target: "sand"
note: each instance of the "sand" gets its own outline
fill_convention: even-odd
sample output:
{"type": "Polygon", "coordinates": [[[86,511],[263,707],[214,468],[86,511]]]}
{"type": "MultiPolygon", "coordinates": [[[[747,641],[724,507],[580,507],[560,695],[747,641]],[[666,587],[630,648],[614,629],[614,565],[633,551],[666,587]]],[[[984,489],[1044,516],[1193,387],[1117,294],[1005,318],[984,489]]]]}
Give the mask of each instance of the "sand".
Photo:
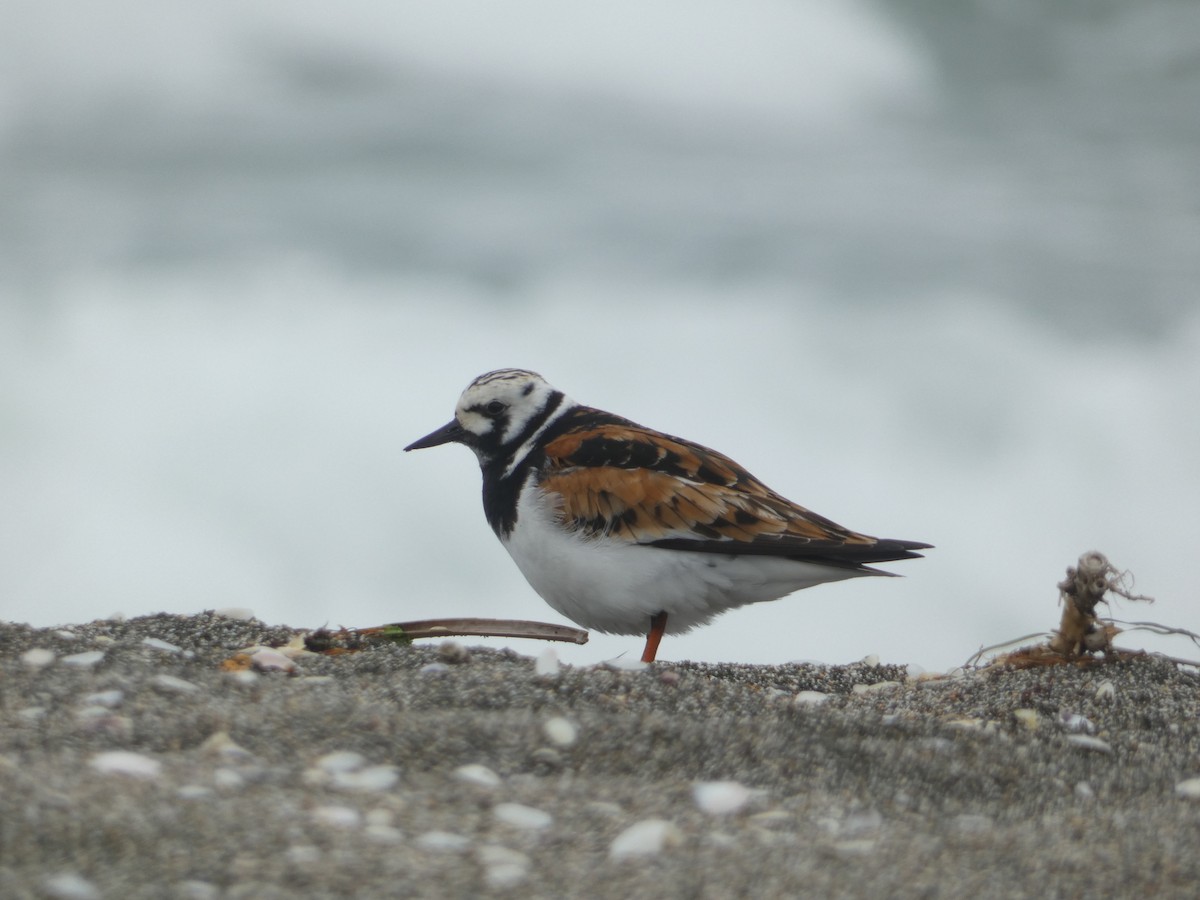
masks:
{"type": "Polygon", "coordinates": [[[240,647],[287,642],[293,630],[206,614],[104,621],[48,631],[0,622],[0,897],[206,898],[519,896],[524,897],[1196,897],[1200,889],[1200,676],[1155,657],[1092,666],[972,672],[953,677],[907,681],[904,666],[720,665],[662,662],[641,670],[567,667],[540,676],[531,657],[452,644],[380,645],[357,653],[299,658],[296,671],[228,672],[221,667],[240,647]]]}

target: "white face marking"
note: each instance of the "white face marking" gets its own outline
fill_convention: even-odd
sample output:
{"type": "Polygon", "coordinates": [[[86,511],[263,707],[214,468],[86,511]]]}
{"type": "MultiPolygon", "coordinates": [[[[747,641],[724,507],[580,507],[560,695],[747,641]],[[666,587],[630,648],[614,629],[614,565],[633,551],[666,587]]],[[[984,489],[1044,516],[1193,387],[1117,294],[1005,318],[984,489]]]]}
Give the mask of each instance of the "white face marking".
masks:
{"type": "Polygon", "coordinates": [[[461,399],[454,415],[461,426],[471,433],[481,436],[490,433],[494,426],[494,422],[481,414],[464,407],[461,399]]]}
{"type": "Polygon", "coordinates": [[[504,477],[510,476],[533,448],[536,442],[548,428],[570,408],[570,401],[564,397],[562,402],[559,406],[541,425],[538,429],[529,436],[517,451],[513,454],[512,461],[504,472],[504,477]]]}
{"type": "Polygon", "coordinates": [[[512,443],[527,432],[532,420],[542,414],[557,390],[536,373],[515,369],[505,369],[479,376],[461,395],[456,408],[455,417],[464,429],[481,439],[473,448],[481,462],[512,455],[513,461],[505,475],[510,473],[551,423],[575,404],[564,396],[556,411],[531,434],[527,435],[519,448],[511,448],[512,443]]]}

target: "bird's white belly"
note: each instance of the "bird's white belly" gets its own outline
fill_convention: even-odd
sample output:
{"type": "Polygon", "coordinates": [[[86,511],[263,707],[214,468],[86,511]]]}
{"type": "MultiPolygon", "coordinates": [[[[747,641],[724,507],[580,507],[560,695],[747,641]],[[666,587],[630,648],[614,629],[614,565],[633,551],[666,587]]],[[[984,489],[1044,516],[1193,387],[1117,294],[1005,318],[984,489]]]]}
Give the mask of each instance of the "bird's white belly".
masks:
{"type": "Polygon", "coordinates": [[[602,537],[588,538],[564,530],[557,522],[550,502],[528,484],[521,492],[516,526],[503,543],[530,584],[551,607],[586,629],[619,634],[646,634],[650,617],[664,610],[667,614],[667,633],[681,633],[703,624],[725,610],[752,603],[777,599],[796,590],[867,573],[774,557],[679,551],[627,543],[602,537]]]}

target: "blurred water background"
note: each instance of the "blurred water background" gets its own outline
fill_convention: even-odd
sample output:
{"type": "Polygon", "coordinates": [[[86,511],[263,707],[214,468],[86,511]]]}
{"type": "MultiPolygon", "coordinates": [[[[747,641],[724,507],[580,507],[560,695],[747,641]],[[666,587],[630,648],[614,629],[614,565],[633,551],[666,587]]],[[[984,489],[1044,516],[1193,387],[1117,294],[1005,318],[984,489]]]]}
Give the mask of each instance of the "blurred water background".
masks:
{"type": "MultiPolygon", "coordinates": [[[[906,579],[845,582],[728,614],[711,627],[664,642],[662,657],[757,662],[882,658],[946,669],[984,645],[1056,624],[1056,581],[1082,551],[1101,548],[1159,603],[1115,612],[1200,629],[1194,568],[1200,531],[1200,6],[1189,0],[967,0],[724,0],[561,4],[552,0],[322,3],[5,0],[0,4],[0,616],[45,625],[123,614],[246,606],[271,623],[360,626],[450,614],[560,620],[527,586],[482,519],[475,459],[459,447],[404,456],[403,445],[448,420],[459,392],[475,374],[503,365],[537,369],[575,398],[724,450],[782,493],[859,531],[936,543],[928,559],[895,566],[906,579]]],[[[599,637],[562,657],[586,663],[641,649],[638,639],[599,637]]]]}

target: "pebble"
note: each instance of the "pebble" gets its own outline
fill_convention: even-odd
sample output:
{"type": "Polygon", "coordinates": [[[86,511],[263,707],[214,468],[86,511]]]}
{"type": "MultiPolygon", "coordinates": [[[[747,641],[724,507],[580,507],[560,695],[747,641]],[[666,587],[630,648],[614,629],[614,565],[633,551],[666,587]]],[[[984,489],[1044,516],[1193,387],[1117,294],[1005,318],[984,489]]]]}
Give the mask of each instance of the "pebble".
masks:
{"type": "Polygon", "coordinates": [[[448,673],[450,669],[446,663],[440,662],[433,662],[423,666],[418,670],[419,674],[427,676],[432,675],[440,675],[448,673]]]}
{"type": "Polygon", "coordinates": [[[83,730],[87,732],[107,735],[124,742],[133,734],[133,721],[128,717],[114,714],[112,711],[98,707],[89,707],[79,713],[77,719],[83,730]]]}
{"type": "Polygon", "coordinates": [[[1075,784],[1073,791],[1077,798],[1083,800],[1090,800],[1095,798],[1095,792],[1087,781],[1080,781],[1075,784]]]}
{"type": "Polygon", "coordinates": [[[319,848],[313,845],[307,844],[298,844],[288,847],[284,854],[285,858],[289,863],[302,865],[307,864],[311,864],[319,862],[321,858],[321,852],[319,848]]]}
{"type": "Polygon", "coordinates": [[[403,833],[398,829],[391,825],[373,824],[369,824],[363,829],[363,834],[367,839],[379,844],[400,844],[403,840],[403,833]]]}
{"type": "Polygon", "coordinates": [[[358,828],[362,822],[361,812],[353,808],[344,806],[321,806],[313,808],[310,814],[311,819],[318,824],[339,829],[351,829],[358,828]]]}
{"type": "Polygon", "coordinates": [[[556,746],[565,748],[574,745],[578,736],[578,729],[571,721],[562,717],[554,717],[547,720],[543,725],[543,733],[550,742],[556,746]]]}
{"type": "Polygon", "coordinates": [[[380,807],[367,811],[364,818],[365,823],[369,826],[389,826],[394,825],[395,815],[391,809],[380,807]]]}
{"type": "Polygon", "coordinates": [[[65,665],[82,668],[90,668],[102,661],[105,655],[105,651],[101,650],[94,650],[74,654],[62,657],[61,662],[65,665]]]}
{"type": "Polygon", "coordinates": [[[283,851],[283,858],[294,865],[312,865],[320,862],[320,847],[315,847],[311,844],[294,844],[283,851]]]}
{"type": "Polygon", "coordinates": [[[513,827],[530,830],[540,830],[549,827],[553,822],[553,816],[545,811],[518,803],[507,802],[498,804],[493,808],[493,815],[497,821],[513,827]]]}
{"type": "Polygon", "coordinates": [[[557,654],[554,648],[547,648],[535,659],[535,674],[539,677],[551,678],[556,677],[560,674],[561,668],[560,662],[557,654]]]}
{"type": "Polygon", "coordinates": [[[848,859],[861,857],[870,855],[875,849],[876,843],[875,839],[853,839],[836,842],[833,846],[834,854],[841,858],[848,859]]]}
{"type": "Polygon", "coordinates": [[[617,836],[610,845],[609,858],[617,861],[658,855],[668,848],[679,845],[683,839],[683,835],[679,828],[667,820],[653,818],[640,821],[628,827],[617,836]]]}
{"type": "Polygon", "coordinates": [[[752,815],[748,821],[757,828],[773,829],[783,827],[792,823],[794,819],[792,813],[779,809],[773,809],[752,815]]]}
{"type": "Polygon", "coordinates": [[[1193,777],[1177,783],[1175,788],[1175,792],[1178,797],[1191,800],[1200,801],[1200,777],[1193,777]]]}
{"type": "Polygon", "coordinates": [[[530,760],[534,765],[543,770],[550,771],[555,771],[563,768],[563,760],[562,756],[556,749],[549,747],[541,747],[530,753],[530,760]]]}
{"type": "Polygon", "coordinates": [[[1040,726],[1041,716],[1035,709],[1029,708],[1020,708],[1013,711],[1013,715],[1017,722],[1023,727],[1028,730],[1035,730],[1040,726]]]}
{"type": "Polygon", "coordinates": [[[1063,729],[1068,732],[1075,733],[1093,734],[1098,730],[1096,725],[1089,719],[1085,716],[1067,711],[1061,711],[1058,717],[1058,722],[1063,729]]]}
{"type": "Polygon", "coordinates": [[[141,642],[143,646],[153,649],[168,653],[180,653],[182,649],[178,646],[154,637],[145,637],[141,642]]]}
{"type": "Polygon", "coordinates": [[[1092,750],[1098,752],[1098,754],[1111,754],[1112,750],[1112,746],[1108,741],[1101,738],[1094,738],[1089,734],[1068,734],[1067,739],[1067,743],[1077,747],[1082,750],[1092,750]]]}
{"type": "Polygon", "coordinates": [[[456,641],[446,640],[439,643],[436,650],[439,660],[450,665],[460,665],[470,662],[470,653],[464,645],[456,641]]]}
{"type": "Polygon", "coordinates": [[[200,785],[191,784],[182,786],[177,790],[176,795],[181,798],[189,800],[202,799],[212,796],[213,792],[210,788],[200,785]]]}
{"type": "Polygon", "coordinates": [[[495,788],[501,784],[500,776],[488,767],[480,764],[469,764],[458,767],[453,773],[453,777],[460,782],[486,788],[495,788]]]}
{"type": "Polygon", "coordinates": [[[797,706],[814,706],[823,704],[829,700],[829,694],[823,692],[811,690],[801,690],[793,697],[793,703],[797,706]]]}
{"type": "Polygon", "coordinates": [[[226,767],[219,767],[213,771],[213,781],[215,786],[220,790],[230,792],[239,790],[245,786],[245,778],[241,773],[234,769],[226,767]]]}
{"type": "Polygon", "coordinates": [[[602,662],[603,666],[612,670],[630,672],[641,672],[648,669],[651,665],[633,657],[624,655],[602,662]]]}
{"type": "Polygon", "coordinates": [[[414,842],[419,848],[429,851],[438,852],[460,852],[469,848],[471,843],[470,839],[464,836],[449,832],[435,830],[423,834],[417,837],[414,842]]]}
{"type": "Polygon", "coordinates": [[[94,720],[103,717],[113,715],[109,708],[101,706],[86,706],[76,710],[76,715],[79,720],[94,720]]]}
{"type": "Polygon", "coordinates": [[[861,837],[878,831],[882,826],[884,821],[881,813],[873,809],[850,813],[838,823],[838,834],[848,837],[861,837]]]}
{"type": "Polygon", "coordinates": [[[607,818],[616,818],[621,816],[625,813],[619,804],[609,801],[590,801],[583,807],[588,813],[607,818]]]}
{"type": "Polygon", "coordinates": [[[165,693],[181,695],[197,693],[202,689],[194,683],[168,674],[158,674],[149,679],[152,686],[165,693]]]}
{"type": "Polygon", "coordinates": [[[198,880],[187,880],[176,883],[176,896],[185,900],[219,900],[221,893],[220,889],[212,883],[198,880]]]}
{"type": "Polygon", "coordinates": [[[959,730],[970,731],[987,731],[993,724],[981,718],[971,717],[956,717],[947,720],[945,724],[949,727],[959,730]]]}
{"type": "Polygon", "coordinates": [[[704,838],[704,842],[706,845],[720,849],[726,849],[731,848],[737,845],[738,840],[735,835],[725,832],[718,832],[707,833],[704,838]]]}
{"type": "Polygon", "coordinates": [[[963,834],[979,834],[991,831],[994,826],[993,820],[988,816],[980,814],[972,814],[968,813],[955,816],[951,822],[952,829],[963,834]]]}
{"type": "Polygon", "coordinates": [[[939,672],[923,671],[914,678],[909,679],[922,688],[937,688],[943,686],[949,681],[951,676],[946,673],[939,672]]]}
{"type": "Polygon", "coordinates": [[[47,711],[45,706],[32,706],[23,708],[17,711],[17,716],[23,720],[29,722],[34,722],[44,717],[47,711]]]}
{"type": "Polygon", "coordinates": [[[87,706],[96,706],[108,708],[114,708],[118,706],[123,702],[124,696],[124,691],[117,689],[104,691],[96,692],[88,695],[83,698],[83,704],[87,706]]]}
{"type": "Polygon", "coordinates": [[[291,674],[297,671],[297,665],[291,658],[276,649],[263,647],[259,649],[251,655],[251,666],[255,669],[262,672],[280,671],[291,674]]]}
{"type": "Polygon", "coordinates": [[[218,756],[230,761],[245,760],[252,758],[253,754],[233,741],[231,737],[227,731],[221,730],[213,733],[197,747],[200,751],[218,756]]]}
{"type": "Polygon", "coordinates": [[[348,773],[361,768],[366,762],[365,757],[355,751],[334,751],[319,758],[314,762],[314,767],[328,774],[348,773]]]}
{"type": "Polygon", "coordinates": [[[394,766],[386,765],[369,766],[355,772],[338,772],[333,774],[331,782],[332,787],[339,790],[363,793],[376,793],[385,791],[394,786],[399,778],[398,772],[394,766]]]}
{"type": "Polygon", "coordinates": [[[482,845],[476,852],[476,858],[484,870],[484,878],[490,888],[501,889],[514,887],[524,881],[528,876],[530,865],[529,857],[518,851],[499,845],[482,845]]]}
{"type": "Polygon", "coordinates": [[[1116,689],[1114,683],[1110,680],[1105,679],[1097,688],[1095,694],[1095,699],[1099,702],[1114,703],[1116,698],[1116,689]]]}
{"type": "Polygon", "coordinates": [[[758,828],[752,830],[749,834],[757,845],[764,847],[794,847],[797,839],[796,834],[758,828]]]}
{"type": "Polygon", "coordinates": [[[23,653],[20,658],[22,663],[31,668],[41,668],[54,662],[57,657],[54,652],[46,648],[31,648],[23,653]]]}
{"type": "Polygon", "coordinates": [[[914,744],[920,748],[935,753],[948,753],[955,750],[955,744],[952,740],[942,737],[919,738],[914,744]]]}
{"type": "Polygon", "coordinates": [[[92,757],[89,763],[92,768],[104,774],[119,774],[144,779],[155,779],[161,774],[161,762],[148,756],[128,751],[117,750],[100,753],[92,757]]]}
{"type": "Polygon", "coordinates": [[[1102,739],[1088,735],[1082,734],[1070,734],[1066,739],[1068,743],[1085,750],[1110,754],[1112,753],[1112,748],[1110,744],[1102,739]]]}
{"type": "Polygon", "coordinates": [[[732,814],[742,810],[752,797],[752,791],[737,781],[717,781],[713,782],[700,782],[693,786],[693,798],[698,808],[706,814],[716,816],[732,814]]]}
{"type": "Polygon", "coordinates": [[[887,691],[901,687],[901,683],[896,681],[882,681],[868,684],[862,683],[854,684],[851,689],[854,694],[863,694],[887,691]]]}
{"type": "Polygon", "coordinates": [[[825,815],[815,819],[816,826],[831,836],[837,835],[841,827],[841,822],[839,817],[835,815],[825,815]]]}
{"type": "Polygon", "coordinates": [[[248,621],[254,618],[254,614],[251,609],[243,607],[224,607],[212,611],[213,615],[237,621],[248,621]]]}
{"type": "Polygon", "coordinates": [[[99,889],[92,883],[78,874],[72,873],[61,873],[45,878],[42,883],[42,889],[46,896],[55,900],[101,900],[102,895],[99,889]]]}

